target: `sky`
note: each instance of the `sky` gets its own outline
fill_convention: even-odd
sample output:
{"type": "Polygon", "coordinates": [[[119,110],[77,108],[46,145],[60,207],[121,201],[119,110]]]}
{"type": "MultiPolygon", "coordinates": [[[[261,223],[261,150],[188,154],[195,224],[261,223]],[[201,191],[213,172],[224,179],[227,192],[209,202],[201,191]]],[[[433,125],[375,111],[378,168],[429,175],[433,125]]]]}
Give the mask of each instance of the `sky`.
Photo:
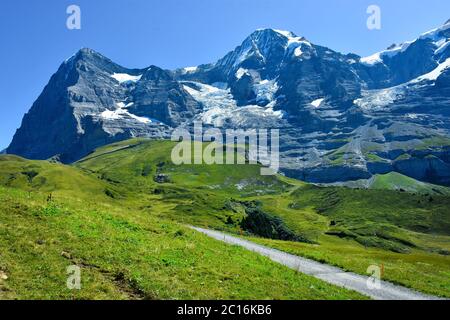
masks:
{"type": "Polygon", "coordinates": [[[415,39],[418,35],[441,25],[450,18],[450,0],[234,0],[14,0],[2,0],[0,6],[0,150],[8,146],[23,117],[40,94],[50,78],[62,62],[83,47],[89,47],[101,53],[117,63],[130,68],[143,68],[153,65],[169,69],[192,66],[215,61],[240,44],[250,33],[259,28],[271,28],[291,31],[300,36],[304,36],[312,42],[345,53],[352,52],[366,57],[393,44],[415,39]],[[81,10],[81,30],[69,30],[66,26],[66,21],[69,16],[66,12],[68,5],[78,5],[81,10]],[[377,5],[381,10],[381,30],[368,30],[366,22],[369,16],[366,11],[370,5],[377,5]]]}

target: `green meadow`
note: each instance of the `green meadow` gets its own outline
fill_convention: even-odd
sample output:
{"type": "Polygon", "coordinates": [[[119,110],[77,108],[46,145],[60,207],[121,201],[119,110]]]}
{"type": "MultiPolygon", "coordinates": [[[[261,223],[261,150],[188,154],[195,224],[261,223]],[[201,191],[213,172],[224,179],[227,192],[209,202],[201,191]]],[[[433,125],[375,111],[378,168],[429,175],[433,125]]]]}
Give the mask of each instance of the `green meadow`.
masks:
{"type": "Polygon", "coordinates": [[[383,279],[434,295],[450,298],[450,199],[447,188],[421,184],[403,176],[378,177],[372,189],[352,189],[341,187],[321,187],[281,176],[260,176],[260,165],[174,165],[170,159],[174,142],[133,139],[100,148],[85,158],[69,166],[47,161],[32,161],[10,155],[0,155],[0,276],[0,299],[367,299],[361,295],[286,268],[254,253],[216,241],[189,229],[191,225],[226,231],[295,254],[364,274],[370,265],[384,265],[383,279]],[[66,287],[67,267],[73,265],[81,268],[82,290],[70,290],[66,287]],[[398,185],[422,187],[399,190],[398,185]]]}

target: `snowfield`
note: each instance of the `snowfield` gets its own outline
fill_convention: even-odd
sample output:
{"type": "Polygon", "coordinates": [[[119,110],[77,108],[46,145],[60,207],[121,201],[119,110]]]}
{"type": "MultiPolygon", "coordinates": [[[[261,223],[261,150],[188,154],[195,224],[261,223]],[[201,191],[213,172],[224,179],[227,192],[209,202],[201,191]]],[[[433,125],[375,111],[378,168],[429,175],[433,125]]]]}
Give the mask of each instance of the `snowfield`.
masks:
{"type": "MultiPolygon", "coordinates": [[[[217,127],[222,127],[227,123],[231,123],[235,125],[257,125],[263,123],[272,123],[277,122],[285,116],[282,111],[275,111],[273,108],[276,102],[272,101],[265,107],[254,105],[238,106],[229,89],[221,89],[213,86],[195,82],[185,82],[184,89],[200,103],[203,105],[203,112],[197,118],[207,124],[213,125],[217,127]]],[[[258,85],[257,92],[259,92],[259,97],[272,98],[274,93],[277,89],[276,81],[263,80],[258,85]]]]}
{"type": "Polygon", "coordinates": [[[109,120],[115,120],[122,119],[131,118],[137,121],[145,124],[152,123],[152,122],[153,121],[148,118],[144,117],[140,117],[128,112],[126,108],[130,107],[135,103],[128,103],[126,106],[124,102],[120,102],[116,104],[117,108],[118,109],[112,110],[107,110],[102,112],[100,116],[104,119],[109,120]]]}
{"type": "Polygon", "coordinates": [[[114,74],[110,76],[119,82],[119,83],[132,82],[136,82],[140,80],[142,76],[143,75],[135,76],[124,73],[114,73],[114,74]]]}
{"type": "Polygon", "coordinates": [[[443,62],[444,63],[439,64],[437,68],[436,68],[430,72],[421,76],[414,80],[411,81],[413,82],[418,82],[426,80],[431,81],[436,81],[441,74],[447,69],[450,67],[450,57],[443,62]]]}

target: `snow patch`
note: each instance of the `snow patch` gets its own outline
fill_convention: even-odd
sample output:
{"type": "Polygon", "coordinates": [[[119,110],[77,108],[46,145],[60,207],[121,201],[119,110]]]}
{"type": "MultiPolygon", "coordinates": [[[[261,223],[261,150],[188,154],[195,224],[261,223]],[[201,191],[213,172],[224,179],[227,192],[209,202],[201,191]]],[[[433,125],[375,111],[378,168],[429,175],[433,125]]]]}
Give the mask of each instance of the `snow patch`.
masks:
{"type": "Polygon", "coordinates": [[[197,71],[198,69],[198,67],[196,66],[194,67],[187,67],[183,69],[183,73],[185,74],[188,73],[193,73],[197,71]]]}
{"type": "Polygon", "coordinates": [[[284,36],[284,37],[291,38],[293,37],[293,33],[289,31],[274,29],[272,30],[274,31],[284,36]]]}
{"type": "Polygon", "coordinates": [[[404,52],[409,47],[412,42],[406,42],[394,47],[390,49],[376,53],[370,56],[361,58],[360,61],[362,63],[369,66],[372,66],[378,63],[382,63],[383,62],[383,58],[388,57],[392,57],[398,54],[399,53],[404,52]]]}
{"type": "Polygon", "coordinates": [[[437,68],[436,68],[430,72],[421,76],[416,79],[411,81],[412,83],[416,82],[425,81],[435,81],[446,69],[450,67],[450,58],[447,58],[443,63],[439,64],[437,68]]]}
{"type": "MultiPolygon", "coordinates": [[[[221,127],[227,122],[232,122],[238,125],[246,123],[260,123],[263,121],[274,122],[278,121],[284,117],[284,112],[280,110],[274,111],[275,101],[270,102],[266,107],[261,107],[256,105],[238,106],[229,89],[222,89],[208,85],[196,82],[185,82],[184,88],[192,97],[203,105],[203,113],[199,114],[199,119],[205,123],[213,125],[217,127],[221,127]]],[[[261,96],[265,95],[269,97],[277,88],[276,81],[264,80],[259,83],[261,96]]]]}
{"type": "Polygon", "coordinates": [[[437,48],[434,53],[436,55],[440,54],[440,53],[444,52],[450,43],[450,41],[446,39],[442,39],[437,41],[433,44],[435,44],[437,48]]]}
{"type": "Polygon", "coordinates": [[[241,79],[244,75],[249,75],[249,74],[248,70],[243,68],[239,68],[236,72],[237,73],[235,75],[237,79],[241,79]]]}
{"type": "Polygon", "coordinates": [[[270,102],[274,101],[274,97],[279,88],[278,84],[277,84],[276,80],[263,80],[258,83],[254,85],[254,90],[257,97],[256,100],[259,101],[266,100],[270,102]]]}
{"type": "Polygon", "coordinates": [[[110,76],[119,82],[119,83],[132,82],[136,82],[140,80],[142,76],[143,75],[140,75],[136,76],[124,73],[114,73],[114,74],[110,76]]]}
{"type": "Polygon", "coordinates": [[[450,24],[448,23],[447,23],[442,26],[438,28],[436,28],[422,34],[419,38],[420,39],[430,39],[435,40],[439,39],[439,34],[441,31],[445,31],[448,29],[450,29],[450,24]]]}
{"type": "Polygon", "coordinates": [[[113,110],[107,110],[102,112],[100,116],[104,119],[111,120],[116,120],[120,119],[131,118],[139,122],[147,124],[152,122],[153,121],[148,118],[144,117],[140,117],[128,112],[126,108],[130,107],[135,104],[133,103],[129,103],[125,105],[125,103],[123,102],[118,102],[117,104],[116,102],[117,109],[113,110]]]}
{"type": "Polygon", "coordinates": [[[311,102],[311,105],[315,107],[315,108],[319,108],[324,100],[324,98],[320,98],[322,99],[317,99],[311,102]]]}
{"type": "Polygon", "coordinates": [[[360,62],[366,65],[371,66],[382,62],[381,55],[380,51],[379,53],[376,53],[370,56],[364,57],[360,59],[360,62]]]}
{"type": "Polygon", "coordinates": [[[429,31],[421,35],[416,39],[412,41],[408,41],[401,44],[380,52],[374,54],[370,56],[361,58],[360,62],[368,66],[373,66],[379,63],[383,63],[383,58],[388,57],[392,57],[398,54],[407,50],[411,44],[419,40],[430,39],[434,44],[437,48],[434,54],[439,54],[447,47],[448,43],[447,39],[439,35],[440,32],[446,30],[450,28],[450,24],[445,24],[445,25],[435,29],[429,31]]]}
{"type": "Polygon", "coordinates": [[[210,85],[198,83],[194,83],[196,88],[193,88],[187,85],[183,85],[184,89],[196,100],[202,104],[204,110],[217,109],[222,109],[227,108],[231,106],[235,106],[235,102],[229,90],[225,89],[221,89],[210,85]]]}
{"type": "Polygon", "coordinates": [[[303,53],[300,46],[298,47],[294,50],[294,54],[296,57],[300,57],[303,53]]]}
{"type": "Polygon", "coordinates": [[[292,46],[293,45],[306,45],[310,47],[312,47],[312,44],[308,41],[303,38],[303,37],[292,37],[288,38],[288,47],[292,46]]]}
{"type": "Polygon", "coordinates": [[[295,57],[301,57],[304,53],[303,47],[307,47],[312,48],[312,44],[308,41],[306,40],[302,37],[290,36],[292,37],[288,37],[287,49],[290,52],[294,51],[293,52],[295,57]]]}
{"type": "MultiPolygon", "coordinates": [[[[248,57],[250,52],[252,48],[253,47],[250,47],[246,48],[240,52],[239,51],[238,55],[235,60],[233,64],[233,67],[236,67],[244,61],[248,57]]],[[[225,63],[228,61],[226,60],[221,63],[225,63]]]]}
{"type": "Polygon", "coordinates": [[[410,119],[418,119],[419,117],[419,115],[414,113],[408,113],[410,114],[406,114],[406,117],[410,119]]]}
{"type": "Polygon", "coordinates": [[[290,51],[290,52],[294,52],[294,56],[299,57],[303,55],[303,53],[302,46],[305,45],[311,47],[312,47],[312,44],[308,41],[305,38],[296,36],[295,34],[289,31],[279,30],[275,29],[271,29],[274,31],[278,33],[287,39],[286,49],[290,51]]]}
{"type": "Polygon", "coordinates": [[[400,98],[401,98],[403,94],[403,90],[401,86],[397,86],[399,87],[395,87],[378,90],[374,90],[363,92],[363,97],[359,99],[353,100],[354,104],[358,106],[362,109],[368,111],[380,111],[385,109],[390,105],[400,98]]]}

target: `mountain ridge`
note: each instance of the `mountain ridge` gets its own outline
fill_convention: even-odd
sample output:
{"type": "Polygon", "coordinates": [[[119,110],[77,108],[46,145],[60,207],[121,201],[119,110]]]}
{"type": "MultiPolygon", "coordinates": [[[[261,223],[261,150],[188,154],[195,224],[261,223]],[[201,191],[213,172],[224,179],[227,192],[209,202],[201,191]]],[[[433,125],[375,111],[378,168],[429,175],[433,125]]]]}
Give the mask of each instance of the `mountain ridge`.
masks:
{"type": "Polygon", "coordinates": [[[307,181],[323,183],[364,179],[394,171],[422,181],[446,185],[450,185],[450,124],[448,120],[450,96],[450,40],[450,24],[446,24],[421,35],[415,40],[367,57],[361,57],[352,53],[343,54],[315,44],[290,32],[267,28],[256,30],[238,46],[216,62],[189,68],[166,70],[153,66],[142,69],[130,69],[120,66],[92,49],[84,48],[63,63],[25,117],[6,152],[34,159],[45,159],[58,155],[63,162],[74,162],[99,146],[133,137],[168,138],[172,129],[178,126],[188,126],[195,120],[201,120],[207,125],[225,128],[278,128],[281,133],[281,170],[287,175],[307,181]]]}
{"type": "Polygon", "coordinates": [[[69,166],[45,161],[33,161],[14,156],[0,156],[0,215],[8,237],[0,237],[4,249],[4,269],[10,280],[2,283],[7,289],[5,298],[42,298],[42,292],[47,298],[73,299],[73,293],[60,290],[61,283],[65,283],[67,262],[80,262],[83,271],[91,274],[76,293],[79,299],[108,298],[212,298],[267,298],[267,289],[275,283],[284,290],[275,292],[274,298],[347,298],[318,282],[314,282],[315,291],[311,292],[311,282],[294,271],[285,284],[293,284],[299,276],[299,286],[279,286],[287,271],[282,269],[276,274],[262,261],[232,247],[232,252],[223,252],[215,242],[191,233],[184,225],[192,225],[226,231],[265,245],[365,275],[367,265],[381,259],[391,268],[385,279],[430,294],[449,297],[448,272],[449,196],[411,193],[387,190],[361,190],[337,187],[322,187],[279,176],[259,176],[259,165],[194,165],[176,166],[170,160],[171,151],[176,142],[132,139],[99,148],[86,158],[69,166]],[[285,226],[276,230],[294,232],[303,242],[278,240],[271,226],[285,226]],[[262,217],[258,222],[260,229],[242,228],[242,219],[249,216],[262,217]],[[124,294],[124,284],[117,285],[117,275],[130,280],[131,295],[124,294]],[[41,272],[42,256],[46,258],[50,272],[41,272]],[[42,250],[42,254],[36,254],[37,248],[22,249],[35,243],[42,250]],[[227,266],[217,260],[218,254],[227,257],[227,266]],[[264,282],[258,281],[255,294],[255,271],[264,282]],[[176,288],[171,282],[166,286],[168,277],[176,278],[176,288]],[[224,283],[223,292],[217,292],[217,283],[224,283]],[[154,179],[160,175],[170,178],[164,181],[154,179]],[[220,268],[230,277],[225,280],[220,268]],[[187,249],[186,242],[195,244],[187,249]],[[421,271],[425,277],[416,277],[421,271]]]}

